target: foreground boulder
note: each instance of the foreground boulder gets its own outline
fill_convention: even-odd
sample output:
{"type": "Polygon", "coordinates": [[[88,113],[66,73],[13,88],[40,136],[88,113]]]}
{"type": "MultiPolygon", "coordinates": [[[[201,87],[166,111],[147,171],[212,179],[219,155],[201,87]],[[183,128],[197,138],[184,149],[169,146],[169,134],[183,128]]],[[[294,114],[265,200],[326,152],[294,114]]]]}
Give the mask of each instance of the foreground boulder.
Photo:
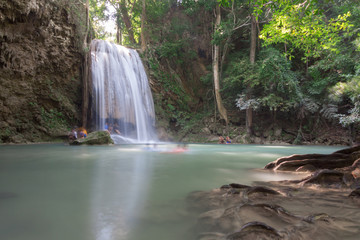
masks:
{"type": "Polygon", "coordinates": [[[73,140],[75,141],[70,142],[70,145],[97,145],[114,144],[113,140],[112,140],[109,132],[107,131],[97,131],[87,134],[89,135],[85,138],[79,139],[73,140]]]}

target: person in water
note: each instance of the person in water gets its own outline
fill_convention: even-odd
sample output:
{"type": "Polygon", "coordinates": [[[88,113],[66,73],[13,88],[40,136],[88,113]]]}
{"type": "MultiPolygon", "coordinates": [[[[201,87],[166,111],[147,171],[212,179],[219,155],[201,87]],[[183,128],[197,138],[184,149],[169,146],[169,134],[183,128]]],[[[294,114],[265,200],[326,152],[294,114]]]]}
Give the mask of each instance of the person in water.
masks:
{"type": "Polygon", "coordinates": [[[111,134],[113,134],[113,127],[111,123],[108,127],[107,131],[111,134]]]}
{"type": "Polygon", "coordinates": [[[231,144],[231,140],[228,135],[226,138],[226,144],[231,144]]]}
{"type": "Polygon", "coordinates": [[[114,125],[114,129],[113,129],[115,133],[121,135],[121,133],[119,129],[121,128],[119,127],[118,123],[115,123],[114,125]]]}
{"type": "Polygon", "coordinates": [[[225,140],[223,136],[219,136],[219,140],[218,143],[221,144],[225,144],[225,140]]]}
{"type": "Polygon", "coordinates": [[[178,144],[176,148],[171,151],[171,153],[180,153],[184,152],[188,150],[187,144],[182,144],[184,145],[178,144]]]}

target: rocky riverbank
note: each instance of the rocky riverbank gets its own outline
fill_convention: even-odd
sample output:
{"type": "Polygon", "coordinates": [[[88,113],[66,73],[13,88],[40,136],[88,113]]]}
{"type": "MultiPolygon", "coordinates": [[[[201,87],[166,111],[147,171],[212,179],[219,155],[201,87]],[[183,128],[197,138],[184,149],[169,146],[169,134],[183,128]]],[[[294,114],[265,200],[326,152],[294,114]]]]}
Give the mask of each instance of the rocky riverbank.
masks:
{"type": "Polygon", "coordinates": [[[289,168],[281,168],[284,171],[295,171],[309,173],[304,179],[296,180],[269,182],[257,182],[250,186],[234,183],[222,186],[210,192],[195,192],[190,194],[188,198],[190,208],[195,211],[199,211],[199,218],[194,230],[199,235],[198,239],[204,240],[269,239],[358,239],[360,231],[360,181],[358,173],[360,165],[360,147],[353,147],[327,155],[314,154],[296,155],[285,158],[281,158],[267,165],[263,171],[280,171],[281,165],[293,166],[289,168]],[[298,165],[295,169],[294,165],[298,165]]]}
{"type": "MultiPolygon", "coordinates": [[[[164,141],[203,143],[217,143],[220,136],[228,136],[232,139],[232,143],[243,144],[260,144],[283,145],[339,145],[343,146],[352,145],[356,139],[352,139],[350,135],[349,130],[338,124],[333,124],[318,126],[315,131],[305,132],[299,133],[297,125],[287,121],[279,120],[277,125],[269,123],[267,119],[263,118],[259,119],[258,127],[254,131],[253,135],[249,136],[246,130],[245,121],[241,119],[233,122],[226,126],[216,120],[212,117],[204,117],[183,126],[171,124],[171,120],[163,119],[159,118],[159,112],[157,112],[157,129],[159,138],[164,141]]],[[[238,116],[242,116],[238,111],[238,116]]]]}
{"type": "Polygon", "coordinates": [[[73,5],[74,1],[62,0],[58,1],[36,0],[5,0],[0,2],[0,139],[0,143],[25,143],[51,141],[66,138],[68,128],[79,122],[81,114],[81,71],[82,51],[79,47],[82,42],[81,31],[83,31],[77,23],[83,18],[82,5],[73,5]]]}

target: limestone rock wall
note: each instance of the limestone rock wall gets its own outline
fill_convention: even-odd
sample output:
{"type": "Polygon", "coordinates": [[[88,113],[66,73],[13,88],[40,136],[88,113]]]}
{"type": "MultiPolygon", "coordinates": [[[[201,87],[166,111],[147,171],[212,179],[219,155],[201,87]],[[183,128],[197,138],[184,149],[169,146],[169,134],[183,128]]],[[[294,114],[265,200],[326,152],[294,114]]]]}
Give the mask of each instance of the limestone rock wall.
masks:
{"type": "Polygon", "coordinates": [[[52,140],[57,137],[66,135],[67,129],[72,126],[79,123],[81,114],[81,62],[82,56],[80,48],[81,44],[81,30],[78,26],[81,19],[81,11],[82,5],[76,5],[81,1],[67,0],[1,0],[0,5],[0,142],[32,142],[52,140]]]}

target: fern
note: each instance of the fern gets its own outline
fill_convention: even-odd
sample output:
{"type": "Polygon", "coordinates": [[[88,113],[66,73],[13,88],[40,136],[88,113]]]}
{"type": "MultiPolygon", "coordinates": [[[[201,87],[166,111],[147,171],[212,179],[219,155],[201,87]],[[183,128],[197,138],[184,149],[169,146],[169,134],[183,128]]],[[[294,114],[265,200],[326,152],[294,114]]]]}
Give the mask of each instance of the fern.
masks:
{"type": "Polygon", "coordinates": [[[246,98],[245,94],[239,94],[237,99],[235,100],[236,104],[237,107],[241,110],[245,110],[251,108],[254,110],[256,110],[260,107],[260,103],[258,99],[250,99],[246,100],[246,98]]]}
{"type": "Polygon", "coordinates": [[[338,106],[334,104],[324,104],[321,109],[320,112],[324,118],[329,119],[337,119],[338,117],[338,113],[337,115],[338,110],[338,106]]]}
{"type": "Polygon", "coordinates": [[[337,116],[339,119],[340,124],[345,127],[346,126],[350,126],[348,125],[353,124],[360,123],[360,102],[358,101],[359,102],[355,102],[355,104],[353,108],[349,110],[349,115],[339,114],[337,116]]]}
{"type": "Polygon", "coordinates": [[[304,107],[308,112],[312,113],[316,113],[319,109],[320,108],[318,104],[316,102],[309,98],[305,98],[303,101],[304,107]]]}

